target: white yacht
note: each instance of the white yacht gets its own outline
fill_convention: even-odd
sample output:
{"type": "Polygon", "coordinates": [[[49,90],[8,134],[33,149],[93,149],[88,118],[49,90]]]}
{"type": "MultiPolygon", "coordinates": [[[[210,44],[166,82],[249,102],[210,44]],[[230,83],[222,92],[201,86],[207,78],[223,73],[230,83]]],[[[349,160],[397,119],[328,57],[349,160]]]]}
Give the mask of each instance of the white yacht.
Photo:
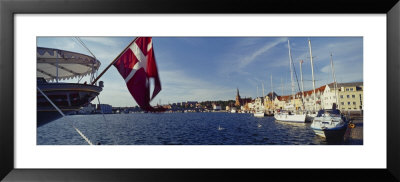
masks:
{"type": "Polygon", "coordinates": [[[260,111],[262,110],[258,111],[255,111],[254,113],[254,117],[264,117],[265,115],[264,111],[260,111]]]}
{"type": "Polygon", "coordinates": [[[306,119],[306,114],[302,113],[295,113],[288,111],[280,111],[274,114],[274,116],[275,120],[280,121],[291,122],[304,123],[306,119]]]}
{"type": "Polygon", "coordinates": [[[343,140],[343,138],[347,128],[347,121],[345,117],[341,114],[339,110],[334,109],[330,109],[328,110],[321,110],[319,111],[317,116],[315,117],[311,126],[316,135],[326,138],[328,140],[343,140]]]}
{"type": "Polygon", "coordinates": [[[303,112],[294,112],[295,109],[296,111],[295,104],[295,97],[294,90],[295,84],[294,86],[293,69],[293,63],[291,53],[290,45],[290,41],[288,39],[288,49],[289,53],[290,69],[291,76],[292,94],[292,100],[291,98],[292,104],[288,105],[292,108],[291,110],[293,111],[280,111],[275,114],[274,117],[277,121],[298,122],[304,123],[306,119],[306,114],[303,112]]]}

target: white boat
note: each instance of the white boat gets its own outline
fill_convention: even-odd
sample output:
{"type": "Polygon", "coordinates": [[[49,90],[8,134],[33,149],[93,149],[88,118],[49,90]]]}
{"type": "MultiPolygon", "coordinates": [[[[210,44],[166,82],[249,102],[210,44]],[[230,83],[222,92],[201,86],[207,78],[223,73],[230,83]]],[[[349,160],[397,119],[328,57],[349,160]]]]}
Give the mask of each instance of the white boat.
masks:
{"type": "Polygon", "coordinates": [[[264,117],[265,115],[266,114],[262,111],[257,111],[255,112],[254,113],[254,117],[264,117]]]}
{"type": "Polygon", "coordinates": [[[237,113],[237,110],[235,109],[231,109],[231,113],[237,113]]]}
{"type": "Polygon", "coordinates": [[[307,113],[306,116],[306,122],[312,122],[313,120],[317,115],[317,113],[307,113]]]}
{"type": "Polygon", "coordinates": [[[346,118],[342,115],[341,115],[339,110],[333,109],[329,109],[331,110],[321,110],[319,111],[317,116],[315,117],[311,126],[316,135],[326,138],[328,140],[343,140],[343,138],[347,128],[347,122],[346,118]]]}
{"type": "Polygon", "coordinates": [[[277,113],[276,112],[274,116],[275,120],[279,121],[292,122],[300,123],[304,123],[306,119],[306,114],[302,113],[293,113],[286,111],[281,111],[277,113]]]}
{"type": "MultiPolygon", "coordinates": [[[[284,111],[282,113],[282,111],[275,114],[274,117],[277,121],[296,122],[300,123],[304,123],[306,119],[306,114],[303,112],[284,111]]],[[[293,64],[290,47],[290,42],[288,39],[288,48],[289,52],[290,68],[291,77],[292,93],[292,100],[293,102],[291,106],[295,111],[295,100],[294,87],[293,68],[293,64]]]]}

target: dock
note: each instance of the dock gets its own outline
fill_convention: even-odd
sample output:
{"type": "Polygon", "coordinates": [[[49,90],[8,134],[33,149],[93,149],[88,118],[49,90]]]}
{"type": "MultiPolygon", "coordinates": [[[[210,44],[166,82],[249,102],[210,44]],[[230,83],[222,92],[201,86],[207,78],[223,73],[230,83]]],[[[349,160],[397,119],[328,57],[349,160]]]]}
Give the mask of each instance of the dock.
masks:
{"type": "Polygon", "coordinates": [[[350,123],[354,124],[355,127],[353,128],[348,127],[345,136],[345,143],[351,145],[363,145],[363,118],[359,116],[352,116],[354,117],[350,117],[350,123]]]}

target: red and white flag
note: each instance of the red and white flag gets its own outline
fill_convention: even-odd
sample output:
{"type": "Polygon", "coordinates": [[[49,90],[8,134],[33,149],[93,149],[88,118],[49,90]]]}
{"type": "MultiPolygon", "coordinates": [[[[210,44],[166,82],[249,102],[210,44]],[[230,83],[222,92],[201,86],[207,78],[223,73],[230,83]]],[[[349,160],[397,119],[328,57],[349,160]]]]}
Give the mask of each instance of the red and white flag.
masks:
{"type": "Polygon", "coordinates": [[[138,104],[143,110],[150,111],[155,111],[155,109],[150,106],[150,102],[161,90],[161,85],[156,63],[152,41],[152,37],[137,37],[131,44],[120,56],[113,65],[115,66],[123,78],[124,78],[129,91],[138,104]],[[154,90],[152,95],[150,98],[150,85],[149,78],[154,78],[154,90]]]}

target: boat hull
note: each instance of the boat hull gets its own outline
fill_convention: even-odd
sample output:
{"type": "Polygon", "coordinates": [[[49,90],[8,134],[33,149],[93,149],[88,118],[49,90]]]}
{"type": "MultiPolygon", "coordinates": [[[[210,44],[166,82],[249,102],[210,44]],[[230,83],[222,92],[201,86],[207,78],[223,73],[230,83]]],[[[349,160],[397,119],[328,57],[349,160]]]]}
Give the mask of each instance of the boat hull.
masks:
{"type": "MultiPolygon", "coordinates": [[[[58,111],[54,110],[52,111],[38,111],[37,114],[37,127],[39,127],[56,120],[61,118],[62,116],[58,111]]],[[[71,114],[74,111],[64,111],[66,110],[62,111],[65,115],[71,114]]]]}
{"type": "MultiPolygon", "coordinates": [[[[102,91],[101,87],[93,85],[80,84],[72,83],[38,83],[37,87],[62,111],[64,115],[67,115],[79,111],[80,108],[86,106],[102,91]]],[[[57,119],[63,117],[47,99],[43,94],[38,91],[37,94],[37,128],[57,119]]]]}
{"type": "Polygon", "coordinates": [[[265,115],[265,113],[254,113],[254,117],[264,117],[265,115]]]}
{"type": "Polygon", "coordinates": [[[297,115],[283,114],[278,114],[274,115],[275,120],[280,121],[289,122],[304,123],[306,119],[306,115],[305,114],[301,115],[297,115]]]}
{"type": "Polygon", "coordinates": [[[316,135],[320,136],[321,137],[326,138],[326,140],[331,141],[340,141],[344,139],[344,135],[346,131],[347,127],[344,126],[340,128],[328,129],[312,128],[316,135]]]}
{"type": "Polygon", "coordinates": [[[342,114],[341,116],[340,111],[336,110],[320,110],[317,117],[315,117],[311,125],[311,127],[315,133],[317,135],[326,138],[326,140],[330,141],[337,140],[342,140],[344,139],[344,135],[347,129],[347,124],[348,124],[346,119],[342,114]]]}

